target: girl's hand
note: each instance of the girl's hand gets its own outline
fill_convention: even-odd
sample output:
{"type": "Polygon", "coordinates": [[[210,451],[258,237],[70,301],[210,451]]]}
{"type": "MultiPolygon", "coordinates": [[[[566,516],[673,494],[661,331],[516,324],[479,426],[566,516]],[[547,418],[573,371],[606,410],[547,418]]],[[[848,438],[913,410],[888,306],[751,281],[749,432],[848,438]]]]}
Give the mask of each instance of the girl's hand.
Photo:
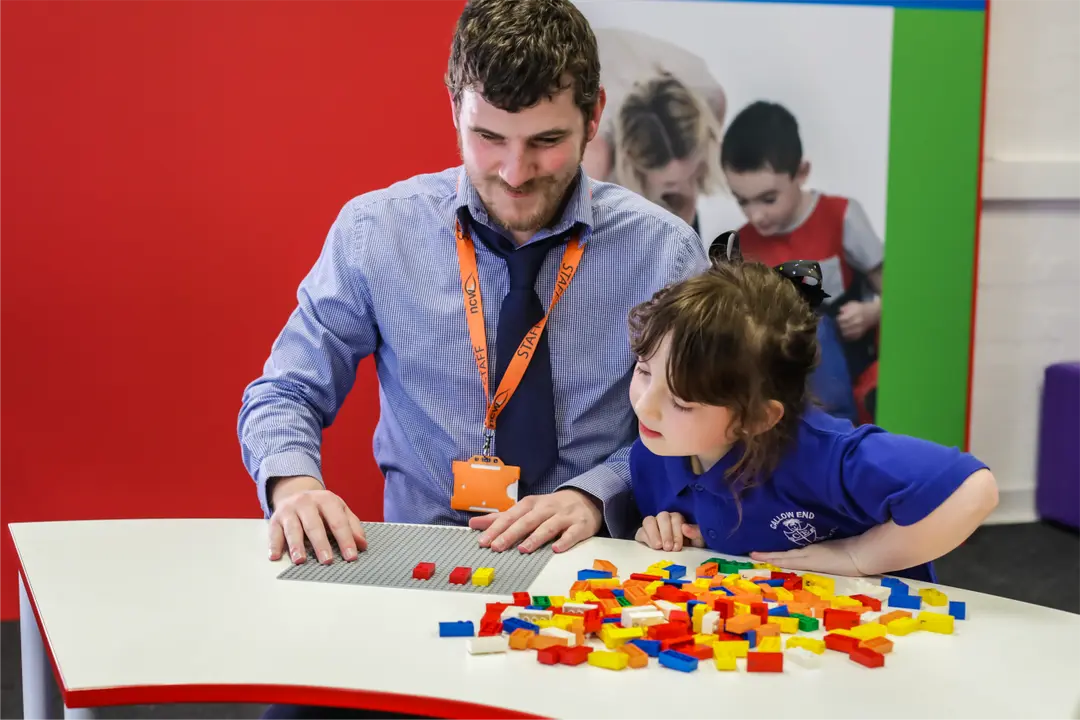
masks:
{"type": "Polygon", "coordinates": [[[699,527],[694,524],[686,523],[680,513],[659,512],[656,516],[649,516],[644,519],[642,527],[636,533],[635,540],[647,545],[655,550],[674,551],[680,551],[686,542],[696,548],[704,548],[705,544],[699,527]]]}
{"type": "Polygon", "coordinates": [[[759,562],[768,562],[784,569],[814,572],[845,576],[862,576],[866,574],[858,569],[851,551],[852,542],[856,538],[845,538],[825,541],[783,552],[750,552],[750,559],[759,562]]]}

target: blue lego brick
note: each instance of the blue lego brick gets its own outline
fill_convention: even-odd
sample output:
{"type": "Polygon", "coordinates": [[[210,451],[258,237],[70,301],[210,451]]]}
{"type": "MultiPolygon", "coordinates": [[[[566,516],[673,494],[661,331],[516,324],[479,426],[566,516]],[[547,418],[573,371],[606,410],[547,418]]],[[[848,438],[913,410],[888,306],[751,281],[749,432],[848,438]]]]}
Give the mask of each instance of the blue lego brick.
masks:
{"type": "Polygon", "coordinates": [[[700,605],[707,605],[704,602],[696,600],[688,600],[687,603],[687,613],[692,619],[695,606],[700,605]]]}
{"type": "Polygon", "coordinates": [[[607,623],[617,623],[621,621],[621,616],[615,616],[613,617],[606,617],[602,619],[602,623],[606,624],[607,623]]]}
{"type": "Polygon", "coordinates": [[[781,617],[789,617],[790,613],[786,605],[777,605],[777,606],[770,608],[768,612],[768,616],[781,617]]]}
{"type": "Polygon", "coordinates": [[[502,629],[504,633],[510,633],[517,629],[526,629],[538,634],[540,630],[538,625],[519,619],[521,618],[508,617],[502,624],[502,629]]]}
{"type": "Polygon", "coordinates": [[[687,568],[682,565],[671,565],[664,568],[669,574],[669,579],[677,579],[685,577],[687,568]]]}
{"type": "Polygon", "coordinates": [[[474,623],[471,621],[453,621],[449,622],[439,622],[439,631],[440,637],[471,637],[475,635],[474,623]]]}
{"type": "Polygon", "coordinates": [[[613,588],[609,591],[617,598],[625,596],[625,590],[621,588],[613,588]]]}
{"type": "Polygon", "coordinates": [[[596,579],[611,579],[613,576],[610,571],[605,571],[589,569],[578,570],[577,579],[580,581],[596,579]]]}
{"type": "Polygon", "coordinates": [[[527,610],[541,611],[550,610],[550,607],[547,607],[539,605],[530,605],[525,608],[527,610]]]}
{"type": "Polygon", "coordinates": [[[888,603],[889,606],[895,608],[918,610],[921,608],[922,598],[917,595],[910,595],[895,591],[889,596],[888,603]]]}
{"type": "Polygon", "coordinates": [[[657,657],[661,651],[661,641],[657,640],[648,640],[640,638],[636,638],[628,642],[637,646],[651,657],[657,657]]]}
{"type": "Polygon", "coordinates": [[[880,584],[885,587],[888,587],[894,590],[900,590],[906,593],[910,592],[908,584],[898,578],[888,577],[883,577],[880,584]]]}
{"type": "Polygon", "coordinates": [[[761,584],[766,584],[772,587],[783,587],[785,580],[782,578],[778,578],[774,579],[770,579],[762,581],[757,581],[761,584]]]}
{"type": "Polygon", "coordinates": [[[659,653],[658,657],[660,665],[675,670],[683,672],[692,672],[698,668],[698,658],[672,650],[667,650],[659,653]]]}
{"type": "Polygon", "coordinates": [[[734,633],[749,643],[749,648],[752,649],[756,647],[757,643],[757,633],[753,630],[749,630],[745,632],[740,634],[738,633],[734,633]]]}
{"type": "Polygon", "coordinates": [[[735,594],[728,589],[721,586],[716,587],[711,589],[712,592],[716,592],[721,593],[728,596],[732,596],[735,594]]]}
{"type": "Polygon", "coordinates": [[[966,619],[966,603],[959,601],[950,601],[948,607],[948,614],[958,620],[962,620],[966,619]]]}
{"type": "Polygon", "coordinates": [[[672,586],[676,588],[680,588],[686,583],[685,579],[674,579],[669,578],[661,580],[664,585],[672,586]]]}

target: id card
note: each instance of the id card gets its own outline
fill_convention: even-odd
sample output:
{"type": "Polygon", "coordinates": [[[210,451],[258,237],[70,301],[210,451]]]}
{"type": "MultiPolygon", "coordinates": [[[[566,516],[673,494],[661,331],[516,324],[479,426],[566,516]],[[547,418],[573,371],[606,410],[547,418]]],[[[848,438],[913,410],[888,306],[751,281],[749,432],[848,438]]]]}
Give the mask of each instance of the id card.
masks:
{"type": "Polygon", "coordinates": [[[451,500],[451,508],[458,510],[477,512],[501,512],[510,509],[517,501],[518,484],[520,469],[516,466],[506,465],[496,457],[486,457],[482,455],[474,455],[469,461],[453,461],[454,490],[451,500]]]}

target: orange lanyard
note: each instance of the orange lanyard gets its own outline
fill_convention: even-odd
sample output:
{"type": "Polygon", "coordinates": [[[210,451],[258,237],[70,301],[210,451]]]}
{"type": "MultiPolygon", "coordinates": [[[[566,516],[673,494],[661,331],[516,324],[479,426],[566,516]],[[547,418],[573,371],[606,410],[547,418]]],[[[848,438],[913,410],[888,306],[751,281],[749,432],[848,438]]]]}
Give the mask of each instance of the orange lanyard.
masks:
{"type": "Polygon", "coordinates": [[[519,385],[550,314],[570,283],[580,263],[584,248],[579,235],[575,235],[567,244],[563,255],[549,308],[544,317],[535,324],[524,337],[509,364],[494,396],[490,392],[486,334],[474,243],[462,227],[461,222],[456,221],[456,240],[464,302],[469,333],[488,406],[484,423],[488,431],[483,454],[487,455],[491,438],[496,426],[496,419],[519,385]]]}

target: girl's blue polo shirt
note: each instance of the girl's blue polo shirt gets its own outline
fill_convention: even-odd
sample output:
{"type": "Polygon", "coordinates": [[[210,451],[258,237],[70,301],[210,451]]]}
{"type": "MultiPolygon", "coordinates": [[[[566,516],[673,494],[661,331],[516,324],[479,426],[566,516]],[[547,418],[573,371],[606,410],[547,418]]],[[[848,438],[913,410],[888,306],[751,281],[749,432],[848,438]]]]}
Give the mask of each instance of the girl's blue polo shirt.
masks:
{"type": "MultiPolygon", "coordinates": [[[[746,556],[752,551],[771,552],[788,550],[829,539],[856,536],[891,519],[900,525],[913,525],[934,510],[973,473],[987,466],[968,453],[918,438],[889,433],[874,425],[857,426],[815,408],[808,410],[800,420],[795,439],[769,479],[741,494],[742,519],[723,475],[738,459],[740,451],[733,450],[702,476],[693,474],[689,457],[661,457],[650,452],[638,439],[630,450],[631,487],[641,518],[661,512],[679,512],[690,522],[699,525],[708,548],[724,554],[746,556]]],[[[936,583],[932,563],[889,574],[936,583]]]]}

